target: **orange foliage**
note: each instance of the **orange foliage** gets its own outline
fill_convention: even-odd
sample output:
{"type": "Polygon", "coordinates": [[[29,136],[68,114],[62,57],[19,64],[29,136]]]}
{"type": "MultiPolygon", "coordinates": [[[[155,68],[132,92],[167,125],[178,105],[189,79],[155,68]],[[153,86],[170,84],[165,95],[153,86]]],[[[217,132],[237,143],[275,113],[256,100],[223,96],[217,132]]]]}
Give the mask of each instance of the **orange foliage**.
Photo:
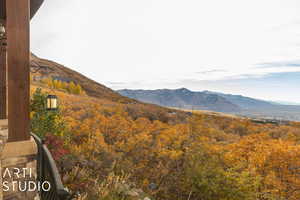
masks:
{"type": "MultiPolygon", "coordinates": [[[[246,193],[244,186],[247,181],[242,179],[247,173],[261,181],[257,185],[258,189],[253,185],[251,192],[255,191],[255,198],[248,195],[247,199],[289,199],[293,200],[300,199],[300,148],[299,144],[300,128],[299,122],[286,125],[258,124],[245,119],[216,116],[205,114],[186,114],[153,106],[148,107],[142,104],[124,104],[83,96],[71,95],[55,91],[59,97],[65,121],[69,127],[69,137],[65,141],[66,145],[73,156],[84,160],[89,163],[90,173],[91,178],[98,176],[103,178],[113,171],[114,173],[123,172],[131,174],[130,179],[146,192],[150,193],[157,199],[196,199],[207,190],[194,189],[191,195],[192,183],[186,179],[188,173],[190,159],[195,155],[201,153],[202,149],[207,149],[207,154],[199,155],[204,163],[206,156],[211,164],[205,169],[212,173],[212,166],[217,166],[216,173],[230,178],[232,185],[240,187],[241,193],[246,193]],[[155,183],[158,187],[154,190],[149,189],[149,183],[155,183]],[[236,178],[237,174],[244,175],[236,178]]],[[[221,199],[233,199],[246,198],[229,196],[221,199]]],[[[232,196],[237,191],[231,191],[232,196]]],[[[217,180],[221,183],[224,179],[217,180]]],[[[223,188],[221,184],[217,188],[223,188]]]]}

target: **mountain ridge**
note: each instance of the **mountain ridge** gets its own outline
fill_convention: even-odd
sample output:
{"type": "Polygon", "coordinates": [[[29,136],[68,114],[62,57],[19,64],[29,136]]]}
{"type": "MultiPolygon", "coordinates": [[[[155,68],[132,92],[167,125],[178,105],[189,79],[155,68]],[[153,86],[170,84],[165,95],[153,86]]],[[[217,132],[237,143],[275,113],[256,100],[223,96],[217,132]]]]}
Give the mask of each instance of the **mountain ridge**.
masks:
{"type": "Polygon", "coordinates": [[[218,92],[206,91],[192,91],[185,88],[181,88],[177,89],[168,89],[146,90],[128,90],[130,89],[117,90],[118,93],[124,96],[148,103],[153,103],[158,105],[186,109],[207,110],[211,111],[222,112],[255,118],[269,118],[300,121],[300,106],[296,105],[289,105],[275,104],[269,101],[257,99],[240,95],[226,94],[218,92]],[[173,98],[165,98],[171,94],[173,95],[173,98]],[[187,99],[192,99],[192,101],[183,101],[187,99]],[[207,101],[196,101],[206,99],[207,101]],[[193,98],[194,96],[198,96],[198,98],[193,98]]]}
{"type": "Polygon", "coordinates": [[[241,95],[227,94],[218,92],[206,91],[208,90],[202,92],[210,94],[216,94],[225,98],[234,104],[238,105],[242,108],[247,110],[248,109],[260,108],[260,107],[264,108],[265,107],[273,107],[274,105],[273,103],[265,100],[258,99],[245,96],[241,95]]]}
{"type": "Polygon", "coordinates": [[[157,104],[162,106],[173,107],[188,109],[209,110],[223,112],[236,112],[240,110],[239,106],[235,105],[228,101],[226,99],[215,94],[208,94],[201,92],[193,92],[185,88],[180,88],[173,90],[169,89],[147,90],[118,90],[119,94],[145,102],[157,104]]]}

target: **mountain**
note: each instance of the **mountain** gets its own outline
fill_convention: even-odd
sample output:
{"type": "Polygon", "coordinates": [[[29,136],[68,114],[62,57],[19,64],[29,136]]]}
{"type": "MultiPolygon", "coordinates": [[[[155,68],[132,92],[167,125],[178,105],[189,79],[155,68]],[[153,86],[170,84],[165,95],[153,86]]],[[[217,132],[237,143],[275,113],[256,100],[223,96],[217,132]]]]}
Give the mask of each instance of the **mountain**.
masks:
{"type": "Polygon", "coordinates": [[[272,102],[256,99],[239,95],[226,94],[222,93],[208,91],[198,92],[191,91],[182,87],[181,89],[169,90],[170,89],[148,90],[130,90],[126,89],[116,91],[121,95],[141,101],[169,107],[175,107],[185,109],[206,110],[229,113],[255,118],[272,118],[283,120],[300,121],[300,105],[288,105],[276,104],[272,102]]]}
{"type": "Polygon", "coordinates": [[[168,89],[150,90],[126,90],[128,89],[118,91],[121,95],[141,101],[155,104],[168,107],[175,107],[185,109],[208,110],[223,112],[236,112],[240,111],[240,107],[227,100],[227,99],[221,96],[216,94],[212,94],[204,92],[193,92],[185,88],[173,90],[168,89]]]}
{"type": "Polygon", "coordinates": [[[243,96],[241,95],[236,95],[220,93],[208,91],[204,91],[204,93],[209,94],[215,94],[224,98],[234,104],[245,110],[257,109],[261,108],[265,109],[266,108],[270,108],[274,107],[274,103],[273,103],[266,101],[252,98],[243,96]]]}

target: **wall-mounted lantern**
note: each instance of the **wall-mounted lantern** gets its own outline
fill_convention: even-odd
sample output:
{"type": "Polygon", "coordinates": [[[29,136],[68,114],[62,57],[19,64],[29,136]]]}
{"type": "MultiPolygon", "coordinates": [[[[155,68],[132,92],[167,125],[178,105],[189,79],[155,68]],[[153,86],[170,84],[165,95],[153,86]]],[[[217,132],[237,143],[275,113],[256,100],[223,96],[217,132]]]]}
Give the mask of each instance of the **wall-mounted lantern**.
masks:
{"type": "Polygon", "coordinates": [[[56,95],[48,95],[47,98],[47,110],[51,110],[54,111],[58,110],[58,99],[56,95]]]}
{"type": "Polygon", "coordinates": [[[0,23],[0,38],[2,39],[5,35],[6,31],[4,25],[0,23]]]}

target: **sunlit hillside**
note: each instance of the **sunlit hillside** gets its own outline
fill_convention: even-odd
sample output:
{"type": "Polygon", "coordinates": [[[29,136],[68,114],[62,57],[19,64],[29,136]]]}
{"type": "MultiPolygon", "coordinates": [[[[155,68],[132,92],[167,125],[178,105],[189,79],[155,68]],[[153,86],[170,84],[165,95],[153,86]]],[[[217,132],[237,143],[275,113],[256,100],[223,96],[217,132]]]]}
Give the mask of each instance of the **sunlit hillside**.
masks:
{"type": "Polygon", "coordinates": [[[296,200],[300,199],[300,179],[299,175],[300,159],[300,123],[290,123],[285,125],[256,123],[247,119],[203,112],[195,113],[156,106],[139,102],[119,95],[108,88],[97,83],[88,81],[85,77],[58,64],[34,58],[35,62],[34,70],[43,65],[46,71],[37,76],[32,81],[32,129],[38,132],[45,129],[44,124],[39,123],[41,118],[48,122],[52,125],[40,136],[44,137],[58,164],[64,183],[73,194],[77,194],[77,199],[136,200],[140,199],[147,200],[151,199],[162,200],[242,200],[260,200],[287,199],[296,200]],[[57,94],[60,104],[60,110],[54,113],[49,113],[42,111],[43,101],[47,93],[57,94]],[[75,86],[70,86],[73,81],[75,86]]]}

